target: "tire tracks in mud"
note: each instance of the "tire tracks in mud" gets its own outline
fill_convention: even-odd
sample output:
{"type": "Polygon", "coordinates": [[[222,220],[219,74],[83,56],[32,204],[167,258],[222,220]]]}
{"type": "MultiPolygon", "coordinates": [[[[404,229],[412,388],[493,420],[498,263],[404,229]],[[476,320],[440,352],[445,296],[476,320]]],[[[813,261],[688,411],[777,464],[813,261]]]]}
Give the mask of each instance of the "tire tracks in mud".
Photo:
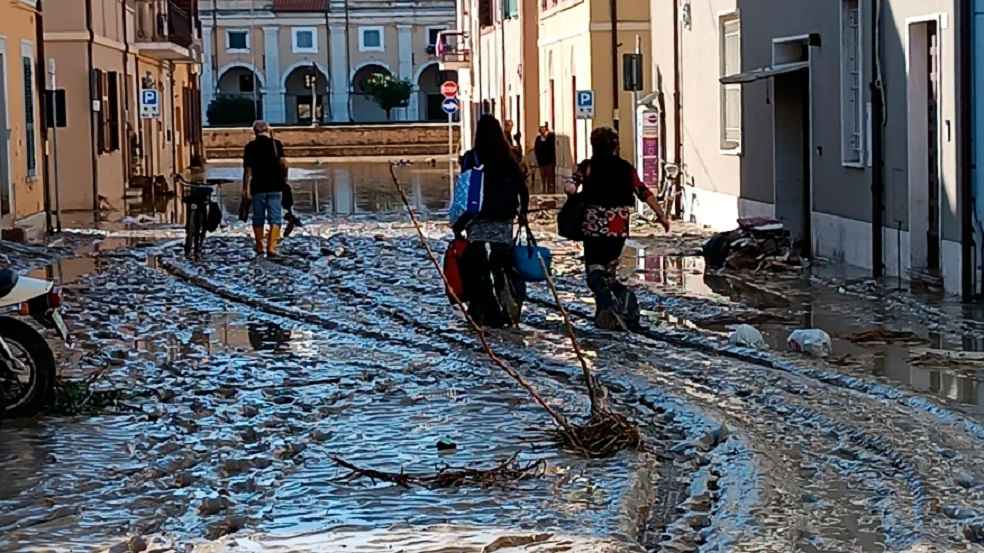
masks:
{"type": "MultiPolygon", "coordinates": [[[[851,413],[852,403],[859,398],[878,406],[886,406],[897,417],[906,418],[912,415],[906,408],[944,425],[953,426],[975,438],[981,436],[978,424],[935,404],[925,398],[882,384],[869,382],[860,378],[775,359],[769,355],[725,348],[686,334],[651,330],[641,333],[644,337],[718,359],[723,357],[772,371],[790,382],[781,400],[761,394],[743,393],[784,423],[780,433],[791,437],[809,427],[826,439],[827,446],[819,451],[800,449],[813,459],[813,464],[827,470],[827,475],[839,476],[842,482],[839,493],[826,498],[829,505],[848,501],[849,494],[843,492],[866,486],[868,493],[857,498],[866,502],[873,511],[880,512],[880,520],[868,520],[866,530],[859,526],[853,533],[857,535],[869,534],[871,540],[884,540],[890,548],[902,548],[922,540],[943,541],[946,547],[962,542],[948,539],[959,524],[940,516],[940,498],[951,494],[945,493],[948,486],[937,477],[933,486],[921,476],[927,465],[910,459],[916,454],[910,446],[908,454],[900,440],[912,441],[915,433],[886,437],[874,428],[857,427],[859,421],[831,418],[805,402],[811,383],[840,390],[840,413],[851,413]]],[[[804,513],[800,520],[790,520],[792,544],[802,545],[812,540],[811,530],[801,528],[808,517],[804,513]]],[[[915,441],[921,442],[921,453],[934,451],[934,442],[922,433],[915,441]]],[[[534,298],[531,302],[545,309],[556,309],[549,301],[534,298]]],[[[825,488],[815,490],[822,497],[806,497],[811,504],[822,504],[825,488]]],[[[590,318],[582,309],[572,309],[572,314],[584,321],[590,318]]],[[[720,389],[708,386],[704,393],[705,398],[716,396],[720,389]]],[[[797,480],[809,483],[818,470],[797,480]]],[[[753,436],[758,433],[746,422],[743,429],[753,436]]],[[[426,287],[414,286],[410,290],[419,293],[428,293],[426,287]]],[[[700,402],[700,396],[680,390],[687,397],[700,402]]],[[[764,443],[775,442],[776,437],[759,438],[764,443]]],[[[420,252],[403,250],[403,254],[422,256],[420,252]]],[[[844,536],[843,546],[848,546],[852,536],[844,536]]],[[[691,376],[691,384],[707,379],[691,376]]],[[[939,459],[947,466],[947,453],[939,459]]],[[[719,420],[734,420],[722,415],[719,420]]],[[[667,384],[666,389],[681,388],[667,384]]],[[[835,535],[829,540],[840,541],[835,535]]]]}
{"type": "MultiPolygon", "coordinates": [[[[694,471],[699,463],[704,463],[696,452],[681,453],[665,458],[659,466],[670,467],[660,473],[660,483],[655,490],[658,494],[654,501],[661,509],[653,510],[635,531],[640,542],[649,543],[651,548],[675,539],[684,541],[696,529],[689,524],[699,525],[710,513],[702,512],[697,519],[681,517],[677,511],[686,499],[689,479],[685,474],[687,470],[694,471]],[[685,520],[668,534],[659,535],[674,523],[685,520]],[[686,459],[687,463],[676,468],[673,459],[686,459]],[[656,536],[646,536],[647,530],[656,536]]],[[[429,338],[456,345],[476,358],[484,356],[479,344],[462,328],[437,326],[405,312],[407,305],[391,301],[392,295],[381,294],[365,286],[346,285],[314,275],[307,267],[298,267],[296,257],[282,256],[272,262],[300,277],[315,278],[338,298],[365,302],[376,309],[379,317],[388,319],[395,325],[408,325],[429,338]]],[[[347,329],[334,323],[327,325],[324,317],[280,305],[223,287],[220,282],[202,277],[169,260],[161,260],[161,265],[168,273],[189,285],[200,288],[217,296],[272,315],[341,332],[347,329]]],[[[667,410],[645,406],[648,416],[640,408],[635,390],[612,382],[608,387],[614,390],[614,403],[631,409],[636,420],[641,423],[651,451],[656,444],[664,452],[688,438],[683,428],[676,428],[672,414],[667,415],[667,410]]],[[[529,375],[539,373],[564,386],[583,385],[581,374],[569,363],[553,362],[514,353],[506,340],[495,340],[497,355],[515,365],[525,367],[529,375]]],[[[395,341],[403,345],[424,346],[421,342],[380,335],[367,337],[378,340],[395,341]]],[[[556,327],[538,326],[539,331],[562,332],[560,325],[556,327]]],[[[558,334],[561,347],[566,346],[566,336],[558,334]]]]}
{"type": "MultiPolygon", "coordinates": [[[[931,536],[923,534],[931,501],[926,496],[941,496],[920,478],[919,467],[898,451],[897,444],[844,421],[829,418],[803,401],[810,383],[838,389],[849,398],[884,404],[894,411],[914,406],[925,415],[960,424],[959,416],[932,405],[929,401],[880,384],[873,384],[859,378],[796,365],[751,352],[730,350],[682,333],[650,330],[640,335],[654,343],[644,343],[645,351],[662,354],[662,344],[689,349],[701,360],[725,358],[771,371],[777,385],[770,393],[781,393],[782,398],[754,392],[754,386],[736,387],[738,393],[730,398],[746,408],[754,403],[762,414],[769,413],[781,422],[771,432],[758,430],[755,420],[741,420],[715,408],[716,419],[729,422],[748,444],[775,444],[781,435],[794,436],[808,428],[818,433],[824,446],[818,452],[786,443],[776,450],[799,451],[815,469],[785,471],[795,482],[808,483],[819,475],[840,481],[824,486],[799,485],[806,495],[815,491],[815,497],[806,498],[814,511],[827,512],[827,516],[852,516],[836,509],[838,502],[845,502],[857,486],[857,465],[861,464],[873,483],[865,493],[854,493],[854,501],[863,501],[881,513],[880,519],[858,523],[854,533],[880,537],[895,549],[931,536]],[[854,445],[842,448],[844,440],[854,445]],[[828,493],[826,488],[835,489],[838,493],[828,493]]],[[[386,282],[386,294],[370,288],[363,277],[361,287],[318,278],[330,291],[349,300],[368,300],[368,306],[385,307],[379,313],[399,325],[410,326],[428,336],[474,350],[478,344],[462,338],[452,329],[437,327],[406,311],[407,304],[389,300],[402,290],[425,298],[434,294],[434,288],[402,282],[386,282]]],[[[798,548],[818,538],[799,502],[776,493],[769,498],[773,512],[761,517],[774,527],[790,529],[781,540],[798,548]],[[777,512],[790,513],[784,519],[777,512]]],[[[692,370],[686,385],[681,385],[677,378],[648,379],[698,405],[719,394],[721,382],[710,382],[708,378],[692,370]]],[[[557,367],[531,363],[529,358],[510,353],[504,354],[510,361],[542,370],[549,376],[569,382],[577,377],[557,367]]],[[[323,323],[323,317],[277,306],[275,315],[316,325],[323,323]]],[[[312,274],[289,257],[278,262],[299,276],[312,274]]],[[[830,535],[821,540],[825,547],[848,543],[850,536],[830,535]]],[[[611,341],[611,334],[585,332],[580,327],[578,331],[594,341],[611,341]]],[[[556,306],[540,298],[532,298],[530,304],[549,312],[556,306]]],[[[748,449],[759,459],[769,456],[768,448],[748,449]]],[[[583,322],[590,318],[583,309],[577,308],[570,311],[583,322]]],[[[397,254],[423,256],[420,252],[397,247],[397,254]]],[[[549,332],[560,329],[530,323],[536,329],[549,332]]],[[[681,377],[681,370],[667,368],[667,375],[681,377]]],[[[714,539],[713,532],[704,531],[700,541],[714,539]]],[[[385,275],[368,272],[361,275],[378,280],[385,275]]],[[[420,348],[423,344],[402,339],[402,344],[420,348]]],[[[250,306],[266,312],[269,302],[250,306]]],[[[726,444],[722,441],[706,452],[710,454],[726,444]]],[[[372,242],[372,237],[354,238],[354,242],[372,242]]],[[[720,473],[729,469],[718,462],[714,467],[720,473]]],[[[754,507],[761,511],[767,507],[763,499],[754,507]]],[[[637,391],[629,388],[627,396],[639,396],[637,391]]],[[[733,541],[729,544],[736,550],[743,549],[733,541]]],[[[659,523],[650,523],[651,530],[660,528],[659,523]]],[[[627,390],[623,387],[615,396],[623,396],[627,390]]],[[[843,401],[841,407],[850,408],[850,401],[843,401]]],[[[750,514],[752,507],[745,505],[745,515],[750,514]]],[[[347,331],[336,324],[334,331],[347,331]]],[[[974,436],[973,426],[964,425],[974,436]]],[[[772,461],[777,468],[784,460],[772,461]]],[[[675,521],[686,521],[688,517],[680,516],[675,521]]],[[[389,335],[372,338],[390,340],[389,335]]],[[[631,348],[616,343],[623,351],[631,348]]],[[[674,475],[669,480],[687,478],[674,475]]],[[[859,518],[862,510],[852,515],[859,518]]],[[[333,239],[318,239],[328,243],[333,239]]]]}

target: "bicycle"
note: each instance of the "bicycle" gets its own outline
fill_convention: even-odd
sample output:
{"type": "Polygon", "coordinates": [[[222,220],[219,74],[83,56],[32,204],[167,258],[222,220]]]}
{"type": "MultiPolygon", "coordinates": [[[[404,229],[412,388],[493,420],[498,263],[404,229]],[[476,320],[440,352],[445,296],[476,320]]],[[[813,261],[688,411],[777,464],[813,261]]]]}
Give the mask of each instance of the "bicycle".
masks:
{"type": "Polygon", "coordinates": [[[185,219],[185,230],[186,234],[184,246],[184,253],[186,258],[200,260],[202,248],[208,229],[209,210],[215,209],[211,200],[214,187],[201,181],[191,182],[179,175],[175,175],[177,181],[187,186],[182,197],[182,202],[188,206],[185,219]]]}

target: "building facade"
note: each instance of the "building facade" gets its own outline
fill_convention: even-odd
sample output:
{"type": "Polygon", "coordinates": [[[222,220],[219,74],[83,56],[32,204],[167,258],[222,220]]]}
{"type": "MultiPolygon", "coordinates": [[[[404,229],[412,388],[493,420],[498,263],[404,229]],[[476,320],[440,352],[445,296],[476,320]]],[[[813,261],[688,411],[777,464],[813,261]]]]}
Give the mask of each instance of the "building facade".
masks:
{"type": "Polygon", "coordinates": [[[783,221],[805,254],[835,258],[860,267],[942,284],[950,292],[968,291],[968,275],[980,272],[979,258],[969,253],[966,214],[971,202],[969,181],[960,167],[968,160],[960,145],[970,139],[970,106],[961,103],[960,86],[969,76],[960,66],[957,44],[969,23],[955,0],[837,0],[832,2],[747,0],[684,0],[652,3],[653,45],[652,70],[657,82],[647,100],[659,130],[662,160],[681,165],[686,217],[720,229],[735,227],[737,217],[770,216],[783,221]],[[881,53],[876,63],[874,43],[881,53]]]}
{"type": "Polygon", "coordinates": [[[0,228],[34,226],[43,218],[44,204],[43,154],[38,71],[44,65],[39,63],[39,42],[37,34],[38,3],[33,0],[19,0],[0,3],[0,123],[3,127],[0,131],[0,228]]]}
{"type": "Polygon", "coordinates": [[[472,42],[471,65],[461,75],[461,96],[463,107],[462,121],[465,134],[470,138],[474,133],[474,123],[482,113],[492,113],[502,120],[512,120],[525,152],[530,152],[539,126],[542,122],[539,99],[540,87],[539,48],[538,44],[539,22],[539,0],[506,0],[496,7],[493,3],[476,0],[459,0],[459,29],[464,29],[468,37],[479,37],[472,42]]]}
{"type": "MultiPolygon", "coordinates": [[[[647,59],[651,46],[649,1],[643,0],[458,0],[458,27],[462,32],[471,60],[462,79],[463,100],[471,106],[470,120],[487,111],[500,118],[521,121],[527,148],[531,147],[538,123],[548,122],[557,137],[557,172],[569,176],[576,162],[590,155],[589,135],[592,129],[603,126],[618,127],[621,136],[623,157],[634,161],[636,147],[633,130],[635,111],[633,94],[623,89],[623,55],[639,50],[647,59]],[[594,91],[594,117],[585,120],[576,118],[575,93],[582,90],[594,91]]],[[[652,89],[652,77],[647,69],[644,73],[645,89],[652,89]]],[[[466,119],[464,137],[470,136],[470,124],[466,119]]]]}
{"type": "Polygon", "coordinates": [[[386,114],[365,92],[366,79],[380,73],[411,81],[414,90],[406,107],[393,110],[393,120],[447,120],[441,108],[440,83],[456,79],[455,74],[442,72],[437,64],[436,45],[438,34],[454,25],[454,0],[416,0],[397,3],[382,3],[370,0],[214,0],[202,2],[201,20],[203,27],[206,64],[203,76],[203,112],[218,95],[243,96],[255,102],[257,115],[275,124],[310,124],[313,117],[322,122],[384,122],[386,114]]]}
{"type": "Polygon", "coordinates": [[[175,176],[202,162],[199,75],[201,64],[201,40],[196,18],[198,0],[47,0],[44,26],[49,88],[64,91],[66,102],[66,126],[49,132],[53,209],[127,211],[127,188],[163,178],[171,187],[175,176]],[[156,110],[145,105],[148,92],[155,92],[159,100],[156,110]]]}

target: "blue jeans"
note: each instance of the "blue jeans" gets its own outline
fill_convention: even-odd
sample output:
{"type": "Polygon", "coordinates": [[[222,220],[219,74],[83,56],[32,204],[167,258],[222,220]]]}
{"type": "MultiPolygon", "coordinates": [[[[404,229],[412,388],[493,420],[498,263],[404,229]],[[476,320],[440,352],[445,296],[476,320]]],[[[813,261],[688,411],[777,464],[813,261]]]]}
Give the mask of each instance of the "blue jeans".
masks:
{"type": "Polygon", "coordinates": [[[282,192],[266,192],[254,194],[252,198],[252,210],[253,212],[252,223],[254,227],[262,227],[266,224],[273,226],[281,226],[283,222],[282,192]]]}

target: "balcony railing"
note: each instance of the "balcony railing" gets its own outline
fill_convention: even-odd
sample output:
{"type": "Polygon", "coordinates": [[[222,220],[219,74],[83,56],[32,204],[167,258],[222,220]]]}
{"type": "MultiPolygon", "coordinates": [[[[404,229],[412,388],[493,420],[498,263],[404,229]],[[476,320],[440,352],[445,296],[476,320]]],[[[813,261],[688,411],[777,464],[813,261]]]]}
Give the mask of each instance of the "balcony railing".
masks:
{"type": "Polygon", "coordinates": [[[471,52],[468,37],[466,33],[459,31],[441,31],[438,36],[435,47],[436,53],[438,57],[441,70],[454,70],[463,69],[469,67],[471,63],[471,52]]]}
{"type": "Polygon", "coordinates": [[[136,34],[137,42],[152,45],[146,48],[152,53],[158,50],[165,58],[172,59],[173,55],[167,55],[168,50],[181,58],[181,49],[187,50],[183,57],[191,56],[200,41],[198,23],[196,19],[183,4],[190,5],[188,1],[180,2],[173,0],[137,0],[137,16],[136,34]],[[168,48],[169,43],[180,48],[168,48]]]}

